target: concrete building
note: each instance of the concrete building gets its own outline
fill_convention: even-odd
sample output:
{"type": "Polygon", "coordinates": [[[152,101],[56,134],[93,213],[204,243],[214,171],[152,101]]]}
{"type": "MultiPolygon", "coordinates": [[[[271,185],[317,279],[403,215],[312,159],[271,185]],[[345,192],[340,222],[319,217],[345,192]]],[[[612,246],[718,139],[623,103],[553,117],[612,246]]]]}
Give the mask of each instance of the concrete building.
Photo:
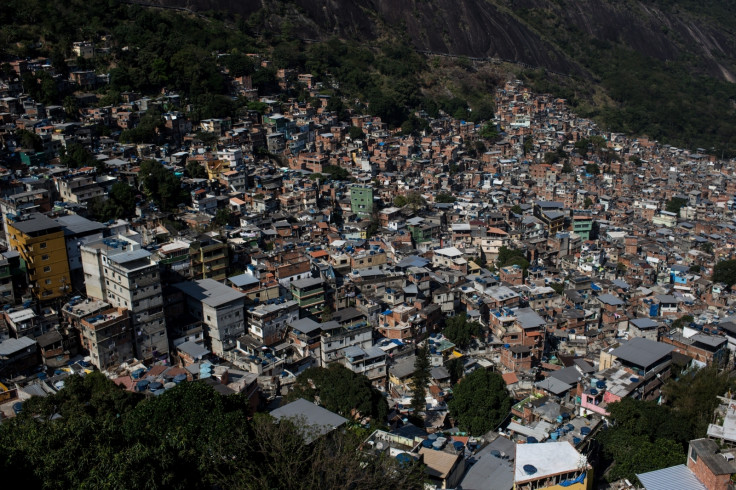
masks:
{"type": "Polygon", "coordinates": [[[81,320],[81,338],[82,346],[89,351],[92,363],[99,369],[103,370],[115,366],[130,359],[135,356],[135,344],[133,340],[133,331],[131,326],[130,311],[124,308],[109,308],[96,315],[90,316],[81,320]]]}
{"type": "Polygon", "coordinates": [[[245,314],[244,309],[245,295],[212,279],[201,279],[201,280],[179,283],[174,286],[185,294],[187,308],[192,316],[199,319],[203,322],[206,339],[209,343],[211,351],[216,355],[221,355],[225,352],[236,347],[236,340],[245,333],[245,314]]]}
{"type": "Polygon", "coordinates": [[[350,186],[351,211],[361,217],[370,217],[373,211],[373,188],[369,186],[357,185],[350,186]]]}
{"type": "Polygon", "coordinates": [[[514,490],[522,490],[564,488],[575,490],[587,490],[592,482],[592,469],[585,456],[580,453],[568,442],[549,442],[542,444],[519,444],[516,448],[516,454],[514,476],[514,490]]]}
{"type": "Polygon", "coordinates": [[[63,229],[67,255],[72,284],[73,288],[81,290],[84,286],[84,279],[80,248],[82,244],[101,240],[103,237],[105,226],[101,223],[89,220],[78,215],[70,215],[57,218],[54,220],[61,225],[63,229]]]}
{"type": "Polygon", "coordinates": [[[42,214],[34,213],[27,217],[15,219],[6,218],[8,230],[10,248],[17,251],[25,265],[29,280],[29,285],[34,296],[37,300],[44,301],[54,300],[68,294],[71,290],[71,284],[64,232],[60,224],[42,214]]]}
{"type": "Polygon", "coordinates": [[[151,253],[141,249],[138,243],[118,235],[114,238],[105,239],[83,245],[81,249],[83,266],[88,297],[106,301],[114,307],[121,307],[130,310],[135,338],[136,356],[145,362],[168,362],[169,345],[163,308],[163,297],[158,265],[151,258],[151,253]]]}

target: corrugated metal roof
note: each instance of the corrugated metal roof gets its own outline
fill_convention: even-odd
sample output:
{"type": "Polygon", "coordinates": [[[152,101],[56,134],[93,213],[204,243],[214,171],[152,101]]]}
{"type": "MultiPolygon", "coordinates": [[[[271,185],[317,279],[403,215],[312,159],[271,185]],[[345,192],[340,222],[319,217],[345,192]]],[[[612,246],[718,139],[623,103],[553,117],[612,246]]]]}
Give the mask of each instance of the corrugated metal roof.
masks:
{"type": "Polygon", "coordinates": [[[687,466],[682,464],[646,473],[636,475],[643,486],[646,490],[672,490],[675,482],[677,490],[706,490],[707,487],[703,484],[687,466]]]}

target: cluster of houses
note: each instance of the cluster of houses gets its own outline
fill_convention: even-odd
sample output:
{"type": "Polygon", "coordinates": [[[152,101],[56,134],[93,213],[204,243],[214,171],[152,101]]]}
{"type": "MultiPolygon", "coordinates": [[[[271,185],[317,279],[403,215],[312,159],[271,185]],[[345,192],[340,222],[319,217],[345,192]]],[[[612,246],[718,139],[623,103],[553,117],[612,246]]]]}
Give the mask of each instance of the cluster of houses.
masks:
{"type": "MultiPolygon", "coordinates": [[[[255,408],[286,394],[299,373],[310,367],[337,364],[368,378],[389,400],[391,431],[375,431],[362,447],[367,452],[422,459],[439,488],[589,488],[593,469],[585,457],[592,437],[605,425],[609,405],[625,397],[657,401],[673,367],[730,366],[736,346],[736,296],[729,285],[711,281],[714,264],[734,257],[736,162],[602,130],[569,112],[563,100],[533,93],[516,80],[496,90],[495,140],[480,136],[486,125],[417,113],[429,122],[422,134],[403,135],[374,116],[353,114],[345,121],[326,109],[329,98],[311,75],[278,71],[282,88],[306,85],[317,104],[256,93],[245,76],[233,81],[233,91],[262,102],[265,112],[245,111],[241,117],[189,121],[177,94],[147,96],[126,91],[119,105],[100,107],[96,95],[83,92],[106,82],[100,75],[73,72],[80,112],[68,121],[63,109],[34,102],[11,75],[0,81],[2,253],[0,257],[0,401],[7,416],[24,398],[52,393],[69,374],[98,368],[128,390],[157,395],[181,382],[204,379],[223,393],[247,393],[255,408]],[[446,402],[453,394],[448,362],[461,362],[464,374],[480,368],[498,371],[517,402],[503,425],[484,437],[474,439],[453,424],[446,402]],[[139,165],[143,159],[156,159],[177,177],[192,199],[174,211],[159,208],[144,197],[139,165]],[[138,195],[134,219],[96,221],[95,204],[105,200],[117,182],[129,184],[138,195]],[[417,347],[429,345],[431,370],[421,428],[409,423],[417,347]],[[152,107],[162,108],[165,145],[119,143],[117,133],[134,127],[152,107]],[[461,347],[442,332],[447,318],[460,314],[480,326],[480,334],[461,347]],[[75,169],[61,165],[58,152],[76,143],[86,147],[98,164],[75,169]],[[44,149],[23,148],[19,128],[37,135],[44,149]],[[225,213],[230,225],[215,225],[215,217],[225,213]],[[94,128],[102,125],[114,130],[105,137],[94,128]]],[[[736,472],[732,457],[721,457],[710,439],[693,441],[687,466],[670,471],[712,489],[736,472]]],[[[301,414],[332,430],[348,420],[303,400],[271,412],[276,417],[301,414]]],[[[731,405],[726,401],[721,425],[708,431],[714,440],[736,443],[731,405]]],[[[18,61],[10,64],[16,75],[54,68],[46,62],[18,61]]],[[[663,477],[641,475],[641,483],[653,490],[663,477]]],[[[77,42],[80,57],[94,56],[94,47],[77,42]]]]}

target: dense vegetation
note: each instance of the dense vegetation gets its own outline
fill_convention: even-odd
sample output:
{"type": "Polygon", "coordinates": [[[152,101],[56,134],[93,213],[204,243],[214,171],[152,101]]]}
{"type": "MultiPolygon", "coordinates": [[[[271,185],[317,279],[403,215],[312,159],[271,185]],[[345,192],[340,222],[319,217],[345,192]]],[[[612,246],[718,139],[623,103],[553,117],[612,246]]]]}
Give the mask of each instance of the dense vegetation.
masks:
{"type": "MultiPolygon", "coordinates": [[[[621,42],[615,43],[594,38],[542,7],[517,11],[523,19],[559,46],[588,72],[590,76],[559,77],[540,69],[524,71],[522,78],[538,91],[552,93],[565,98],[580,115],[593,118],[612,131],[642,135],[678,146],[690,148],[702,147],[720,156],[722,152],[736,153],[736,109],[733,103],[736,98],[736,85],[704,74],[697,58],[692,56],[672,61],[660,61],[635,50],[621,42]]],[[[734,17],[717,17],[714,12],[713,19],[726,22],[734,17]]],[[[660,2],[677,6],[683,1],[660,2]]],[[[703,11],[698,9],[697,14],[702,17],[703,11]]]]}
{"type": "Polygon", "coordinates": [[[384,421],[388,413],[388,406],[386,400],[379,391],[372,386],[369,379],[353,372],[339,364],[331,364],[328,368],[315,367],[307,369],[298,376],[292,391],[288,395],[287,400],[291,401],[301,398],[311,401],[319,400],[322,406],[349,419],[364,417],[371,417],[377,421],[384,421]]]}
{"type": "Polygon", "coordinates": [[[643,401],[626,398],[609,406],[613,426],[601,432],[597,437],[602,446],[604,459],[613,464],[606,476],[610,482],[623,478],[635,481],[635,474],[684,463],[689,440],[705,437],[708,425],[718,404],[718,396],[722,396],[733,384],[726,373],[719,374],[715,366],[696,371],[683,373],[679,379],[669,381],[663,388],[664,404],[658,404],[654,401],[643,401]]]}
{"type": "Polygon", "coordinates": [[[497,427],[509,414],[513,402],[506,388],[505,382],[499,373],[488,371],[484,369],[477,369],[460,380],[453,388],[453,397],[448,403],[450,414],[460,428],[467,431],[474,436],[481,436],[497,427]]]}
{"type": "Polygon", "coordinates": [[[251,489],[354,488],[420,488],[423,476],[420,466],[402,467],[387,459],[362,457],[356,449],[359,442],[351,432],[333,434],[306,445],[300,432],[288,421],[276,423],[267,415],[257,415],[251,420],[247,400],[241,395],[222,396],[204,382],[183,383],[160,396],[146,399],[122,390],[100,373],[68,378],[64,390],[47,398],[35,397],[24,403],[21,415],[0,425],[0,469],[8,475],[22,475],[27,488],[247,488],[251,489]]]}
{"type": "MultiPolygon", "coordinates": [[[[196,121],[206,117],[236,115],[240,109],[256,108],[257,104],[228,96],[224,71],[234,76],[250,75],[254,86],[264,93],[277,92],[276,68],[290,68],[314,74],[316,82],[323,82],[321,93],[332,97],[327,107],[345,116],[348,108],[381,116],[383,120],[407,133],[415,133],[425,125],[411,113],[419,108],[434,116],[441,109],[457,118],[478,121],[489,119],[493,115],[492,89],[504,76],[498,69],[486,70],[462,58],[452,61],[427,58],[413,51],[405,33],[392,31],[372,45],[334,38],[325,42],[305,43],[299,36],[299,28],[286,18],[273,20],[286,13],[283,5],[265,6],[250,16],[232,15],[227,18],[213,12],[206,18],[147,8],[111,0],[52,2],[48,0],[10,0],[0,11],[0,58],[47,56],[62,75],[75,67],[110,74],[110,85],[102,89],[103,103],[118,103],[121,91],[159,92],[164,87],[184,95],[190,104],[189,116],[196,121]],[[68,65],[74,40],[109,38],[109,49],[92,60],[79,59],[68,65]],[[265,67],[245,53],[264,53],[274,63],[265,67]]],[[[537,69],[524,70],[520,76],[536,90],[565,97],[581,115],[593,117],[612,130],[642,134],[680,146],[697,147],[718,153],[736,150],[736,85],[705,75],[696,56],[669,62],[652,59],[622,42],[601,41],[578,29],[557,10],[542,3],[533,8],[514,8],[514,14],[581,66],[581,71],[568,79],[537,69]]],[[[72,118],[78,110],[68,92],[64,93],[47,72],[26,75],[24,89],[40,102],[61,104],[72,118]]],[[[666,11],[682,8],[692,14],[709,16],[724,29],[732,29],[731,17],[718,14],[733,8],[709,4],[706,10],[688,8],[689,2],[659,0],[658,7],[666,11]]],[[[127,130],[121,136],[125,142],[157,141],[158,120],[145,120],[142,129],[127,130]]],[[[288,95],[305,101],[311,96],[303,86],[288,95]]],[[[495,141],[500,135],[489,125],[483,137],[495,141]]]]}

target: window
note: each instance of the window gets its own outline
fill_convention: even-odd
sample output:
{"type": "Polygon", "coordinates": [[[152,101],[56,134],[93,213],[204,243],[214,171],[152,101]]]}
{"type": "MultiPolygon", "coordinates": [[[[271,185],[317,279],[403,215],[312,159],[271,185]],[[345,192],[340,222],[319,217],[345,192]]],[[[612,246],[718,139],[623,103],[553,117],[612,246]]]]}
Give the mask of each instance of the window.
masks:
{"type": "Polygon", "coordinates": [[[52,282],[52,280],[50,279],[46,279],[45,282],[46,285],[50,285],[52,282]]]}
{"type": "Polygon", "coordinates": [[[50,266],[46,266],[42,269],[44,270],[42,271],[46,273],[51,271],[51,267],[50,266]]]}
{"type": "Polygon", "coordinates": [[[49,255],[45,254],[43,255],[42,256],[42,260],[44,260],[44,261],[49,259],[49,255]]]}
{"type": "Polygon", "coordinates": [[[698,456],[697,458],[697,453],[693,447],[691,447],[690,450],[690,458],[693,462],[697,462],[698,456]]]}
{"type": "Polygon", "coordinates": [[[46,242],[42,242],[39,244],[39,248],[44,249],[47,247],[47,243],[46,242]]]}

